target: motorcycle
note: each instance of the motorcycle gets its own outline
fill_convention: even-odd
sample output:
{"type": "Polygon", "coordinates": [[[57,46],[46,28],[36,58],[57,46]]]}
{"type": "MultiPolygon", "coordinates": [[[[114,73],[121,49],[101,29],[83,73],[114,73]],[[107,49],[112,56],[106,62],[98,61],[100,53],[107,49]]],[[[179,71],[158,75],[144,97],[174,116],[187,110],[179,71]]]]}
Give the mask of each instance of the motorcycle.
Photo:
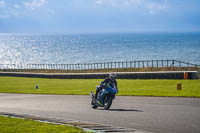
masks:
{"type": "MultiPolygon", "coordinates": [[[[95,97],[92,91],[91,90],[90,94],[92,98],[91,105],[93,109],[95,109],[99,107],[104,107],[105,110],[107,110],[111,107],[112,103],[112,102],[115,98],[115,94],[116,95],[118,91],[117,88],[112,88],[111,86],[107,85],[106,87],[99,92],[96,99],[95,98],[95,97]]],[[[97,87],[99,87],[98,85],[97,87]]]]}

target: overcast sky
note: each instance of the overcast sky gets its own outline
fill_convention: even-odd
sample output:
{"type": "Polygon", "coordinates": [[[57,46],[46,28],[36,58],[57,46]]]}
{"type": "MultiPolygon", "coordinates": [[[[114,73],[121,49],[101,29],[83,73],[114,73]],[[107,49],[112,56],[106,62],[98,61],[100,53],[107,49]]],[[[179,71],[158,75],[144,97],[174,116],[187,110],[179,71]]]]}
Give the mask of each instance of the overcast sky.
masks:
{"type": "Polygon", "coordinates": [[[9,32],[16,33],[14,32],[29,33],[73,33],[104,32],[173,32],[200,32],[200,0],[0,0],[0,32],[9,32]]]}

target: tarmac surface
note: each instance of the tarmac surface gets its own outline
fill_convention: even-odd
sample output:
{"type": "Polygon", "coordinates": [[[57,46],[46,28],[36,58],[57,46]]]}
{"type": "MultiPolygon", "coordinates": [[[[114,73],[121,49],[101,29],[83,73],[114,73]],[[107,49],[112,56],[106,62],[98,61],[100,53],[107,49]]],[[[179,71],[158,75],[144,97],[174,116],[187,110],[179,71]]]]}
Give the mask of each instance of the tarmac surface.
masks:
{"type": "Polygon", "coordinates": [[[14,94],[0,93],[0,112],[16,113],[21,114],[27,114],[29,115],[46,117],[57,118],[85,121],[88,122],[105,124],[112,125],[117,127],[121,127],[134,129],[157,133],[200,133],[200,99],[196,98],[180,98],[158,97],[138,97],[120,96],[116,96],[116,98],[113,102],[113,104],[109,110],[104,110],[101,108],[96,109],[92,109],[90,105],[91,101],[90,96],[64,95],[45,95],[23,94],[14,94]]]}

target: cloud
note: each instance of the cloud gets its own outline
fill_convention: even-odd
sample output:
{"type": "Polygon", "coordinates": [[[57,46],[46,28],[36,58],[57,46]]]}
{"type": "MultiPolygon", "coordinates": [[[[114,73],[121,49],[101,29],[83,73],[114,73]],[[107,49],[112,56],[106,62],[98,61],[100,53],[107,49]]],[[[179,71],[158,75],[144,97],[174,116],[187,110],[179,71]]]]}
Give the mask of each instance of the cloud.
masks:
{"type": "Polygon", "coordinates": [[[96,4],[103,5],[101,4],[110,5],[114,7],[118,7],[129,6],[133,6],[141,4],[142,1],[145,1],[143,0],[96,0],[96,4]]]}
{"type": "Polygon", "coordinates": [[[103,3],[102,0],[97,0],[96,3],[97,4],[101,5],[103,3]]]}
{"type": "Polygon", "coordinates": [[[167,7],[168,0],[158,0],[160,1],[156,0],[96,0],[96,4],[99,5],[111,6],[115,8],[122,8],[127,9],[125,8],[130,8],[134,10],[134,9],[138,9],[148,11],[146,12],[152,15],[156,14],[158,12],[166,9],[167,7]]]}
{"type": "Polygon", "coordinates": [[[0,0],[0,7],[5,7],[6,6],[6,2],[2,0],[0,0]]]}
{"type": "Polygon", "coordinates": [[[12,6],[17,9],[17,8],[21,8],[19,7],[21,6],[17,5],[12,6]]]}
{"type": "Polygon", "coordinates": [[[167,7],[163,4],[153,3],[150,3],[149,5],[148,3],[149,13],[153,15],[157,12],[165,9],[167,7]]]}
{"type": "Polygon", "coordinates": [[[23,2],[24,6],[28,9],[35,10],[37,8],[39,8],[43,6],[47,3],[47,0],[34,0],[31,2],[23,2]]]}
{"type": "Polygon", "coordinates": [[[0,19],[5,19],[9,18],[9,14],[8,16],[4,9],[6,8],[7,4],[5,1],[1,0],[0,1],[0,19]]]}
{"type": "Polygon", "coordinates": [[[47,11],[52,14],[55,14],[55,10],[48,8],[47,11]]]}
{"type": "Polygon", "coordinates": [[[32,0],[32,2],[23,2],[23,3],[25,7],[26,8],[32,10],[36,10],[34,9],[40,8],[45,6],[45,8],[44,8],[47,12],[51,14],[55,14],[55,10],[52,9],[47,6],[48,1],[46,0],[32,0]]]}
{"type": "Polygon", "coordinates": [[[12,2],[14,3],[10,2],[7,2],[3,0],[0,0],[0,19],[5,19],[14,17],[23,16],[28,16],[26,15],[31,13],[29,12],[28,14],[27,11],[31,11],[31,12],[37,9],[42,7],[44,9],[40,11],[43,13],[47,13],[53,15],[55,14],[55,11],[54,10],[49,8],[47,4],[48,4],[47,0],[32,0],[28,2],[26,1],[12,2]]]}
{"type": "Polygon", "coordinates": [[[0,19],[5,19],[9,18],[9,16],[4,14],[0,14],[0,19]]]}

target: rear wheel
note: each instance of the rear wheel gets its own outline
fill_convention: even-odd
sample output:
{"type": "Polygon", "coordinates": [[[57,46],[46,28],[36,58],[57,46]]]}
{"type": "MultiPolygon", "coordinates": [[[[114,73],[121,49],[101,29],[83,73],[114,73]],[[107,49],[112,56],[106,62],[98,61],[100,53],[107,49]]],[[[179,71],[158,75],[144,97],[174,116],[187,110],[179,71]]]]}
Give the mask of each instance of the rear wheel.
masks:
{"type": "Polygon", "coordinates": [[[112,102],[113,98],[108,96],[108,94],[105,98],[104,103],[104,109],[107,110],[109,109],[112,104],[112,102]]]}

